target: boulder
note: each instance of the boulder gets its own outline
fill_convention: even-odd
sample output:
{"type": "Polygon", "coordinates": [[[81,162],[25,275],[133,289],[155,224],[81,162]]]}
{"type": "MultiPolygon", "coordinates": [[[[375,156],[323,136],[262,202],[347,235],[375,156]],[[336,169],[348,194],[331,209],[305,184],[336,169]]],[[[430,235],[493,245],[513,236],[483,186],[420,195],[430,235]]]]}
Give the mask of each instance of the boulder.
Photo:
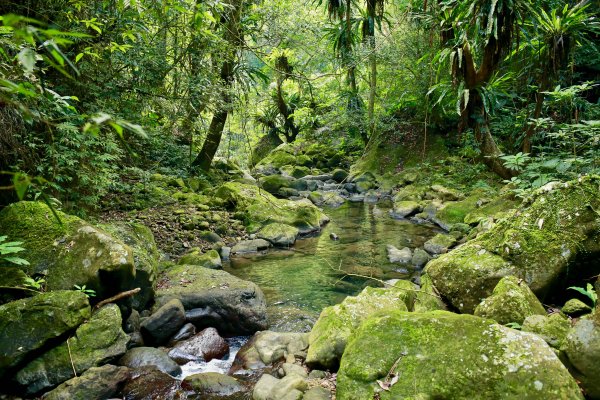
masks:
{"type": "Polygon", "coordinates": [[[396,246],[390,245],[386,246],[387,255],[389,262],[394,263],[408,264],[411,263],[413,256],[412,252],[410,248],[406,247],[400,250],[395,247],[396,246]]]}
{"type": "Polygon", "coordinates": [[[28,356],[42,348],[51,341],[76,328],[91,316],[91,310],[87,297],[83,293],[76,291],[53,291],[39,294],[35,296],[0,305],[0,367],[0,378],[8,371],[20,365],[28,356]]]}
{"type": "Polygon", "coordinates": [[[305,392],[303,397],[301,398],[304,400],[329,400],[332,398],[331,393],[328,389],[326,389],[323,387],[318,386],[312,388],[305,392]]]}
{"type": "Polygon", "coordinates": [[[395,201],[393,205],[393,210],[390,212],[393,218],[406,218],[419,212],[423,209],[418,202],[410,200],[403,200],[401,201],[395,201]]]}
{"type": "Polygon", "coordinates": [[[302,355],[308,347],[308,334],[302,333],[282,332],[262,331],[257,333],[238,351],[229,373],[234,373],[240,370],[249,370],[261,368],[272,364],[280,360],[285,359],[289,355],[302,355]]]}
{"type": "Polygon", "coordinates": [[[239,395],[244,392],[244,387],[233,377],[214,372],[208,372],[191,375],[185,378],[182,383],[182,387],[193,390],[196,394],[200,395],[202,399],[211,400],[231,398],[229,396],[239,395]]]}
{"type": "Polygon", "coordinates": [[[565,314],[573,317],[577,317],[591,312],[592,308],[580,300],[578,299],[569,299],[560,310],[565,314]]]}
{"type": "Polygon", "coordinates": [[[129,338],[121,328],[122,321],[119,307],[114,304],[108,304],[94,313],[89,321],[79,326],[72,338],[40,356],[29,363],[15,375],[15,380],[24,390],[28,394],[34,394],[57,385],[74,377],[74,369],[78,375],[92,367],[100,366],[118,358],[126,352],[129,338]]]}
{"type": "Polygon", "coordinates": [[[271,175],[260,178],[259,181],[263,189],[272,194],[277,194],[281,188],[286,188],[291,187],[291,184],[294,180],[294,178],[288,176],[278,175],[271,175]]]}
{"type": "Polygon", "coordinates": [[[132,298],[132,308],[142,310],[146,308],[154,298],[154,294],[156,287],[160,254],[157,247],[153,233],[147,226],[138,223],[126,222],[111,222],[113,223],[100,225],[100,227],[116,238],[120,240],[132,249],[135,269],[135,278],[130,287],[139,288],[142,290],[132,298]]]}
{"type": "Polygon", "coordinates": [[[338,183],[340,183],[344,182],[347,178],[349,174],[347,171],[343,170],[338,168],[339,169],[335,169],[332,173],[332,179],[336,181],[338,183]]]}
{"type": "Polygon", "coordinates": [[[190,338],[196,334],[196,327],[191,323],[187,323],[181,327],[171,338],[168,343],[169,348],[174,345],[178,342],[190,338]]]}
{"type": "Polygon", "coordinates": [[[520,211],[512,211],[489,230],[480,234],[477,238],[428,263],[426,270],[440,293],[462,312],[471,313],[483,298],[488,297],[500,279],[511,274],[523,280],[542,301],[551,289],[559,283],[566,273],[577,274],[577,264],[573,262],[579,257],[592,258],[600,252],[596,245],[600,242],[600,222],[595,211],[600,208],[600,176],[587,176],[571,182],[548,185],[540,189],[520,206],[520,211]]]}
{"type": "Polygon", "coordinates": [[[439,233],[435,236],[427,241],[423,246],[426,251],[433,255],[443,254],[448,252],[449,248],[455,245],[457,241],[455,237],[451,235],[439,233]]]}
{"type": "Polygon", "coordinates": [[[285,143],[279,146],[265,157],[257,164],[257,168],[262,167],[271,166],[275,168],[280,168],[287,165],[297,165],[296,158],[292,151],[287,148],[285,143]]]}
{"type": "Polygon", "coordinates": [[[174,348],[191,355],[201,357],[207,362],[213,359],[220,359],[229,353],[229,345],[219,334],[215,328],[206,328],[196,335],[190,338],[180,342],[175,345],[174,348]]]}
{"type": "Polygon", "coordinates": [[[435,193],[437,197],[444,201],[455,201],[460,200],[465,197],[463,194],[456,190],[442,186],[442,185],[437,184],[431,186],[431,190],[435,193]]]}
{"type": "Polygon", "coordinates": [[[547,315],[543,306],[524,281],[513,276],[508,276],[501,279],[495,288],[491,296],[483,300],[476,308],[474,314],[484,318],[490,318],[503,325],[511,323],[516,323],[521,325],[526,318],[532,315],[547,315]]]}
{"type": "Polygon", "coordinates": [[[147,366],[151,366],[164,373],[174,376],[181,374],[182,370],[165,352],[156,348],[148,347],[138,347],[129,350],[119,361],[119,364],[131,368],[137,368],[147,366]]]}
{"type": "Polygon", "coordinates": [[[249,232],[256,232],[263,226],[275,222],[291,225],[299,229],[300,233],[305,233],[319,230],[321,225],[328,221],[328,217],[307,199],[294,201],[278,199],[256,186],[233,182],[227,182],[217,189],[214,194],[214,199],[217,203],[243,215],[245,224],[249,232]]]}
{"type": "Polygon", "coordinates": [[[548,316],[542,315],[532,315],[528,317],[523,321],[521,331],[534,333],[542,338],[552,347],[559,350],[570,329],[571,325],[568,319],[559,313],[554,313],[548,316]]]}
{"type": "Polygon", "coordinates": [[[299,230],[295,227],[279,223],[273,223],[268,225],[267,225],[257,232],[257,237],[268,241],[275,246],[286,247],[290,246],[294,244],[299,233],[299,230]]]}
{"type": "Polygon", "coordinates": [[[359,325],[370,316],[380,311],[405,310],[412,309],[414,300],[415,288],[411,282],[405,281],[398,281],[393,288],[386,289],[367,287],[356,297],[348,297],[340,304],[326,308],[322,311],[309,336],[309,347],[306,362],[311,367],[324,367],[330,369],[336,368],[343,353],[347,342],[359,325]]]}
{"type": "Polygon", "coordinates": [[[423,187],[415,185],[408,185],[400,189],[396,193],[393,198],[394,204],[402,201],[414,201],[416,202],[422,200],[426,189],[423,187]]]}
{"type": "Polygon", "coordinates": [[[503,398],[526,399],[584,399],[577,384],[549,346],[540,338],[530,333],[520,332],[472,315],[460,315],[443,311],[436,311],[425,313],[411,313],[399,311],[390,311],[383,315],[375,316],[364,322],[354,334],[343,355],[337,378],[337,389],[336,398],[340,400],[355,400],[372,399],[376,394],[387,399],[496,399],[503,398]],[[389,391],[383,392],[377,382],[389,386],[389,391]],[[394,379],[392,374],[397,374],[399,379],[394,379]]]}
{"type": "Polygon", "coordinates": [[[280,379],[278,379],[268,374],[264,374],[256,384],[253,393],[253,400],[277,400],[300,399],[302,398],[302,393],[307,390],[308,386],[307,382],[300,376],[293,374],[280,379]]]}
{"type": "Polygon", "coordinates": [[[231,250],[231,254],[240,254],[257,252],[259,251],[268,249],[272,245],[269,241],[262,239],[253,239],[251,240],[245,240],[238,243],[233,246],[231,250]]]}
{"type": "Polygon", "coordinates": [[[431,279],[427,274],[422,274],[420,281],[421,285],[418,292],[416,292],[413,310],[415,312],[423,312],[441,310],[446,310],[446,306],[443,302],[433,286],[431,279]]]}
{"type": "Polygon", "coordinates": [[[188,312],[197,310],[198,319],[192,322],[200,329],[211,326],[216,327],[222,334],[250,334],[267,328],[266,303],[263,293],[254,283],[242,280],[222,270],[214,270],[185,265],[177,265],[166,271],[167,285],[157,291],[156,300],[157,305],[162,305],[173,299],[180,299],[186,311],[186,317],[189,321],[188,312]],[[179,285],[182,280],[186,282],[185,286],[179,285]]]}
{"type": "Polygon", "coordinates": [[[133,253],[130,247],[101,230],[74,216],[55,210],[60,222],[55,217],[49,207],[43,202],[22,201],[8,206],[0,211],[0,224],[4,234],[14,241],[22,241],[27,251],[27,259],[31,265],[23,267],[29,275],[45,275],[47,290],[72,289],[74,285],[84,286],[95,291],[99,298],[107,297],[131,288],[135,277],[135,270],[133,253]]]}
{"type": "Polygon", "coordinates": [[[594,314],[585,317],[578,320],[574,326],[569,332],[563,343],[561,350],[565,357],[568,366],[575,378],[580,381],[582,386],[589,398],[596,399],[600,398],[600,361],[600,313],[597,308],[594,314]]]}
{"type": "Polygon", "coordinates": [[[114,398],[123,386],[125,381],[129,378],[129,369],[125,367],[119,367],[108,364],[100,367],[93,367],[84,372],[81,376],[73,378],[63,383],[53,390],[44,394],[42,400],[74,400],[105,399],[114,398]]]}
{"type": "Polygon", "coordinates": [[[199,266],[212,269],[218,269],[222,268],[222,262],[221,258],[219,254],[216,250],[209,250],[205,253],[199,248],[194,248],[189,252],[185,254],[178,260],[178,264],[196,265],[199,266]]]}
{"type": "Polygon", "coordinates": [[[182,327],[185,323],[185,311],[183,305],[179,299],[174,298],[159,308],[149,317],[142,322],[140,331],[142,334],[146,343],[153,345],[159,345],[164,343],[182,327]]]}
{"type": "Polygon", "coordinates": [[[440,226],[443,229],[448,231],[451,230],[454,224],[463,223],[467,214],[476,209],[478,202],[480,198],[480,194],[476,194],[470,196],[463,200],[459,201],[453,201],[444,203],[440,208],[436,210],[435,215],[431,218],[433,222],[440,226]]]}
{"type": "Polygon", "coordinates": [[[431,258],[429,254],[424,250],[420,248],[416,248],[413,253],[413,258],[412,256],[411,262],[414,266],[419,267],[421,267],[428,263],[431,258]]]}

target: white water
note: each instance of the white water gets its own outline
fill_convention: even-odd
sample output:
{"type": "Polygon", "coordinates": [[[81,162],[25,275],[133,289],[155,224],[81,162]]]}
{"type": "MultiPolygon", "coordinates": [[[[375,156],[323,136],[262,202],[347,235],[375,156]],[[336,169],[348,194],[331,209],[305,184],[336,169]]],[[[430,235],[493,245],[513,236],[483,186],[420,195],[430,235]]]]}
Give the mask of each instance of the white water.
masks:
{"type": "Polygon", "coordinates": [[[225,339],[229,345],[229,354],[223,359],[214,359],[209,362],[201,361],[203,362],[190,362],[182,366],[181,365],[182,374],[176,378],[183,380],[186,376],[188,376],[200,373],[209,372],[215,372],[223,374],[227,374],[234,360],[237,353],[240,349],[247,341],[250,338],[247,336],[238,336],[225,339]]]}

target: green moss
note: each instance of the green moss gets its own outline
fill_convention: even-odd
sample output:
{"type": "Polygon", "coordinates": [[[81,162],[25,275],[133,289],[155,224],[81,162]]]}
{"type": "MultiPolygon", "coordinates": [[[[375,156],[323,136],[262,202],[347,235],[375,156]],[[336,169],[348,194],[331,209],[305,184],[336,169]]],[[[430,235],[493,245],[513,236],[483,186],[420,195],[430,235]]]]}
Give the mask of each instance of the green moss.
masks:
{"type": "Polygon", "coordinates": [[[213,269],[218,269],[222,267],[221,259],[219,253],[215,250],[210,250],[205,253],[203,253],[201,249],[195,248],[181,257],[178,261],[178,264],[183,265],[183,264],[192,265],[213,269]]]}
{"type": "Polygon", "coordinates": [[[276,194],[281,188],[290,187],[291,182],[293,179],[289,177],[286,177],[282,175],[275,174],[260,178],[259,182],[263,189],[272,194],[276,194]]]}
{"type": "Polygon", "coordinates": [[[279,146],[278,148],[273,151],[259,162],[256,166],[265,166],[270,165],[276,168],[280,168],[286,165],[297,165],[296,156],[286,151],[279,146]]]}
{"type": "Polygon", "coordinates": [[[436,291],[430,278],[428,274],[423,274],[421,277],[421,285],[418,292],[416,294],[414,305],[414,312],[425,312],[439,310],[445,310],[446,308],[438,293],[436,291]]]}
{"type": "Polygon", "coordinates": [[[529,288],[524,281],[512,276],[508,276],[501,279],[494,289],[492,295],[481,302],[475,310],[474,314],[484,318],[489,318],[494,320],[501,324],[515,323],[522,324],[526,317],[533,315],[545,315],[546,312],[543,306],[529,288]]]}
{"type": "Polygon", "coordinates": [[[524,320],[521,330],[525,332],[531,332],[541,337],[552,347],[559,350],[571,327],[571,324],[568,319],[559,313],[554,313],[548,316],[544,315],[531,315],[524,320]]]}
{"type": "Polygon", "coordinates": [[[518,202],[513,198],[511,194],[504,194],[495,198],[488,203],[469,212],[464,218],[464,222],[470,225],[475,225],[481,220],[490,217],[495,219],[499,219],[503,216],[510,210],[518,206],[518,202]]]}
{"type": "Polygon", "coordinates": [[[486,399],[507,398],[530,399],[583,399],[576,383],[549,347],[539,338],[500,326],[491,321],[468,315],[459,315],[443,311],[424,313],[410,313],[392,310],[385,315],[377,315],[365,321],[354,334],[345,351],[338,374],[336,398],[340,400],[357,400],[372,399],[377,391],[381,400],[402,399],[486,399]],[[381,391],[376,381],[384,381],[390,372],[397,372],[399,379],[388,391],[381,391]]]}
{"type": "Polygon", "coordinates": [[[443,227],[447,229],[452,225],[458,223],[463,223],[466,216],[467,215],[477,208],[477,203],[480,199],[480,195],[472,195],[460,201],[446,203],[445,205],[436,212],[435,220],[441,222],[443,227]]]}
{"type": "Polygon", "coordinates": [[[385,310],[408,310],[407,304],[411,309],[414,301],[415,289],[413,284],[407,281],[399,281],[395,288],[385,289],[367,287],[357,297],[348,297],[340,304],[326,308],[322,311],[309,336],[309,347],[306,361],[308,365],[330,368],[336,367],[343,353],[348,340],[360,323],[375,313],[385,310]]]}

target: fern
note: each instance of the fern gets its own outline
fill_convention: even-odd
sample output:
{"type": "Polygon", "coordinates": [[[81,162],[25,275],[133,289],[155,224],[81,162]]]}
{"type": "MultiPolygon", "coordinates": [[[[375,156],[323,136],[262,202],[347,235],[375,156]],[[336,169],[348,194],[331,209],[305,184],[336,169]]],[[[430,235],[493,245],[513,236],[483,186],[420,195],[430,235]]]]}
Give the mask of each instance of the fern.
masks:
{"type": "Polygon", "coordinates": [[[15,255],[14,254],[18,253],[26,249],[20,246],[24,243],[20,242],[4,242],[7,240],[7,236],[0,236],[0,260],[4,260],[10,263],[18,265],[29,265],[28,261],[22,258],[15,255]]]}

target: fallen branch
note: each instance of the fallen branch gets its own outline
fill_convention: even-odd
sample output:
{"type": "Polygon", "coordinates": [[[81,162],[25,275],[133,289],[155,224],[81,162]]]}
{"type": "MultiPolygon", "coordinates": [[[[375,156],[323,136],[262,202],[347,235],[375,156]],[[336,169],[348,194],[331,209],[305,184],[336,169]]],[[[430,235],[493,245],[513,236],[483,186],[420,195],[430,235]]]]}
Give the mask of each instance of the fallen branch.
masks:
{"type": "Polygon", "coordinates": [[[94,310],[96,310],[107,304],[120,300],[124,298],[130,297],[140,292],[142,288],[136,288],[131,290],[122,292],[116,295],[101,301],[95,305],[94,310]]]}

